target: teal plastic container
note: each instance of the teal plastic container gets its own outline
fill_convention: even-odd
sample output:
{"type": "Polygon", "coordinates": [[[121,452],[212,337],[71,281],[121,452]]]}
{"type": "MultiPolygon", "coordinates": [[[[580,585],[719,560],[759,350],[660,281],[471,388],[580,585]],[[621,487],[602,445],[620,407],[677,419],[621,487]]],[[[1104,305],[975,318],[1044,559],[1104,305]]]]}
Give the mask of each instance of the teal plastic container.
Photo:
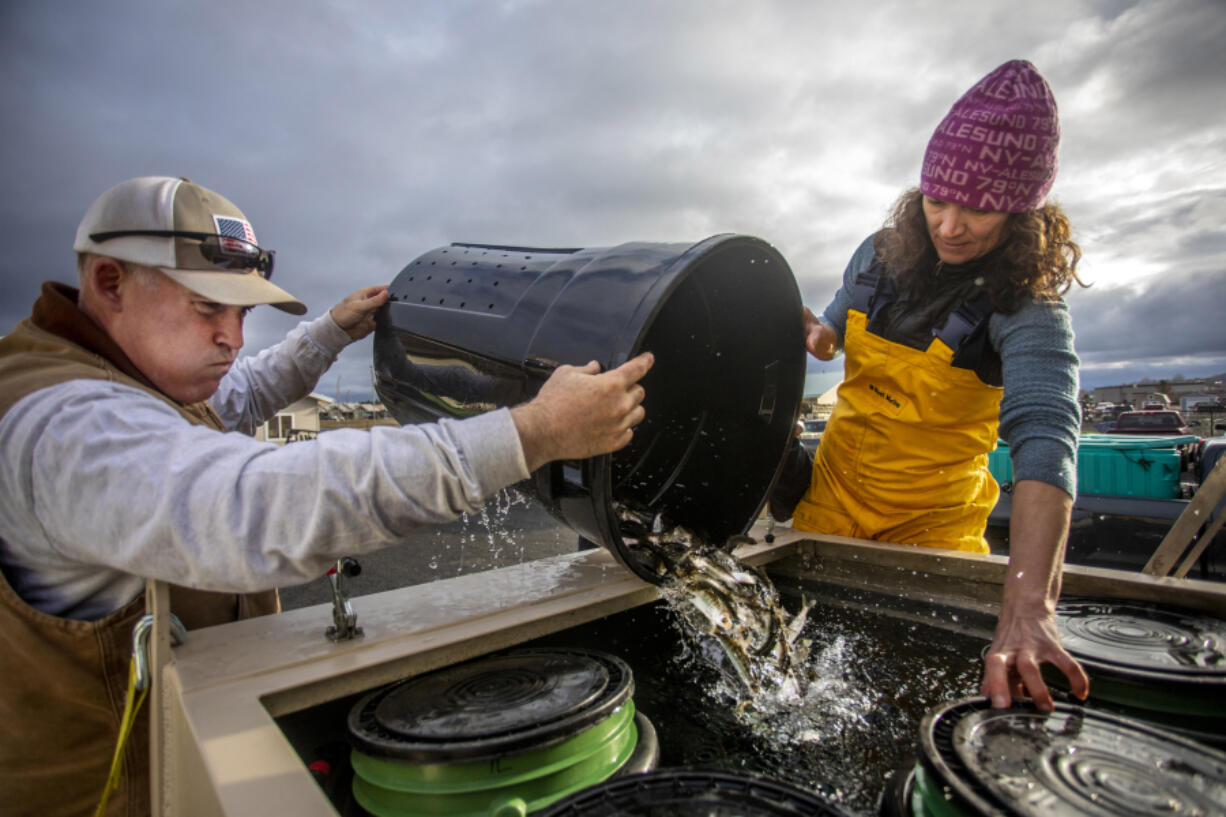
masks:
{"type": "MultiPolygon", "coordinates": [[[[1156,436],[1093,434],[1080,436],[1077,472],[1078,493],[1163,499],[1176,499],[1180,497],[1181,454],[1177,446],[1197,442],[1196,436],[1156,436]]],[[[1013,482],[1013,470],[1008,444],[999,440],[997,449],[989,454],[989,470],[998,483],[1013,482]]]]}

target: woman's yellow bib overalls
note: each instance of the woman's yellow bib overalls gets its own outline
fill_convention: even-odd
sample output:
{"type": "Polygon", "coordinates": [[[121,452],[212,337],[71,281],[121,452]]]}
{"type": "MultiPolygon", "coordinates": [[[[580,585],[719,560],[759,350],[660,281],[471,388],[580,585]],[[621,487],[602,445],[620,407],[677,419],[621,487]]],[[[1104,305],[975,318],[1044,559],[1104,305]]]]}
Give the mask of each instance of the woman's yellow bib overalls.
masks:
{"type": "Polygon", "coordinates": [[[923,352],[868,332],[871,298],[877,276],[871,271],[858,277],[845,332],[845,375],[834,410],[816,453],[810,486],[794,513],[793,526],[805,531],[987,553],[983,532],[1000,490],[987,467],[988,455],[996,446],[1002,388],[985,384],[972,369],[952,366],[957,342],[941,339],[965,337],[968,319],[984,322],[991,309],[980,304],[977,317],[964,306],[955,311],[923,352]]]}

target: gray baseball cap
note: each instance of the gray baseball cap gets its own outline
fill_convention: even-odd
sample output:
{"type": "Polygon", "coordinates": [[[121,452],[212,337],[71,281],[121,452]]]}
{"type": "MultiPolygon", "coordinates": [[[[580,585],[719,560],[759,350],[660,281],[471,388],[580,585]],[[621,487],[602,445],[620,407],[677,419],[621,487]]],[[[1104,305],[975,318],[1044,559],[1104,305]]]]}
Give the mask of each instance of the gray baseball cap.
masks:
{"type": "Polygon", "coordinates": [[[267,303],[297,316],[306,313],[307,306],[270,281],[273,265],[273,253],[258,246],[254,231],[243,213],[228,199],[185,178],[149,176],[125,180],[101,195],[88,209],[76,232],[74,251],[92,253],[155,268],[192,291],[220,304],[248,306],[267,303]]]}

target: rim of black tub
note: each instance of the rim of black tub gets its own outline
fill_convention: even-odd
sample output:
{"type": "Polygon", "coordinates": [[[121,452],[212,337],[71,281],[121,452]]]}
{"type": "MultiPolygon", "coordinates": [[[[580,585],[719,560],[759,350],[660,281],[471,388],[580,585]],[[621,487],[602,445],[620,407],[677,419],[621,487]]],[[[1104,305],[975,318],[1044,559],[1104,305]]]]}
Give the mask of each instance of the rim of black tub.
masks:
{"type": "Polygon", "coordinates": [[[840,817],[848,817],[845,812],[813,792],[760,775],[685,768],[656,769],[647,774],[614,779],[595,785],[562,799],[538,813],[537,817],[646,817],[667,813],[671,817],[840,817]]]}

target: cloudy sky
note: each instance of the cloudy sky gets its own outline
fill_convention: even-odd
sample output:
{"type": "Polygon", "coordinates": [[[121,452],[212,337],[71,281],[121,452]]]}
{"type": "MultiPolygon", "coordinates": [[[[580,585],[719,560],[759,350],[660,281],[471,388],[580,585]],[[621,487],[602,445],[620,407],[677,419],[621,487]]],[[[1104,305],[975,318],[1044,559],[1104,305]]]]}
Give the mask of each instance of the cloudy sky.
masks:
{"type": "MultiPolygon", "coordinates": [[[[774,244],[790,263],[808,305],[824,308],[859,240],[879,226],[897,193],[916,183],[923,146],[948,107],[972,82],[1008,58],[1029,58],[1048,79],[1060,104],[1064,143],[1053,198],[1066,208],[1085,254],[1080,274],[1093,287],[1069,292],[1085,386],[1226,372],[1226,4],[1220,0],[1069,0],[842,3],[775,0],[521,0],[182,2],[6,0],[0,12],[0,62],[4,119],[0,333],[26,315],[42,280],[74,281],[71,239],[88,202],[120,179],[140,175],[184,175],[238,202],[277,259],[277,280],[319,314],[359,285],[388,282],[419,254],[452,241],[541,246],[606,247],[628,241],[696,241],[722,231],[756,235],[774,244]]],[[[318,390],[352,399],[369,391],[370,340],[349,348],[318,390]]],[[[262,307],[247,320],[247,352],[272,342],[294,324],[290,316],[262,307]]],[[[838,366],[813,362],[811,372],[835,372],[838,366]]]]}

